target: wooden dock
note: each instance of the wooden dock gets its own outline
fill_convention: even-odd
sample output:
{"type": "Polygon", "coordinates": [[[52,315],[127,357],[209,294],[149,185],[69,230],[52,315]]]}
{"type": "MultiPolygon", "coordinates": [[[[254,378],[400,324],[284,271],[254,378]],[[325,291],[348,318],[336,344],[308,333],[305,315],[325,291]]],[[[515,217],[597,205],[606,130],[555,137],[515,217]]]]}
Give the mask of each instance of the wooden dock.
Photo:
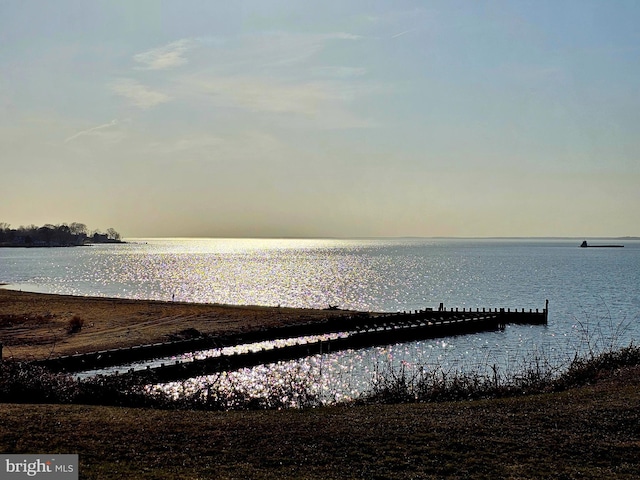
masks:
{"type": "Polygon", "coordinates": [[[148,376],[150,381],[163,382],[289,360],[327,352],[361,348],[504,329],[506,324],[521,324],[546,325],[548,316],[548,301],[543,310],[479,309],[445,309],[442,305],[438,308],[394,313],[364,313],[335,318],[322,322],[268,329],[243,334],[201,338],[61,357],[37,363],[54,371],[72,373],[130,364],[134,362],[167,357],[190,352],[286,339],[294,339],[292,344],[283,346],[227,355],[212,356],[204,359],[168,362],[157,367],[138,370],[124,368],[119,374],[148,376]],[[301,337],[329,335],[338,333],[340,337],[329,340],[307,341],[301,337]]]}

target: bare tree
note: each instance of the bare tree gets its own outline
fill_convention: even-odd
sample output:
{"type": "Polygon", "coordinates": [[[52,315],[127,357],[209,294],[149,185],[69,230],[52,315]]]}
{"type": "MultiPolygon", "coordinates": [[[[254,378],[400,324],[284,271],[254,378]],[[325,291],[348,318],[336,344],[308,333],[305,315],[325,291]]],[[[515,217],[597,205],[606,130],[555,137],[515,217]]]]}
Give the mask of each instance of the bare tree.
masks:
{"type": "Polygon", "coordinates": [[[71,233],[75,235],[86,235],[87,233],[87,226],[82,223],[74,222],[69,225],[69,226],[71,233]]]}
{"type": "Polygon", "coordinates": [[[112,228],[108,228],[107,230],[107,234],[110,240],[120,241],[120,235],[116,230],[112,228]]]}

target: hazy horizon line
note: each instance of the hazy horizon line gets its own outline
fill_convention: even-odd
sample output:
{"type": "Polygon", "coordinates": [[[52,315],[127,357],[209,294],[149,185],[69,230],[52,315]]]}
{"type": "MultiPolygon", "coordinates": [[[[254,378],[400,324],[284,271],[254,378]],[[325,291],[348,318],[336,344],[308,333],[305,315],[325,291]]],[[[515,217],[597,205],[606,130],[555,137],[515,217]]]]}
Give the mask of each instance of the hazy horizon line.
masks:
{"type": "Polygon", "coordinates": [[[355,240],[398,239],[468,239],[472,240],[477,239],[497,239],[564,239],[568,240],[591,239],[634,240],[640,240],[640,236],[626,235],[628,236],[343,236],[238,236],[186,236],[122,236],[123,240],[132,239],[206,239],[247,239],[266,240],[271,239],[276,240],[280,239],[303,240],[355,240]]]}

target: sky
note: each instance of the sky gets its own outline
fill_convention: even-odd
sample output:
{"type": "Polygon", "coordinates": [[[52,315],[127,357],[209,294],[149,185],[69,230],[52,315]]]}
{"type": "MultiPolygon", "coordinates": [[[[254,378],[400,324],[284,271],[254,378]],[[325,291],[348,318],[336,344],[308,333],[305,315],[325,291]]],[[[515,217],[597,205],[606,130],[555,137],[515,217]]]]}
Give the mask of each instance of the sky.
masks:
{"type": "Polygon", "coordinates": [[[97,229],[115,228],[124,237],[418,237],[640,236],[640,13],[640,2],[633,0],[476,1],[274,0],[239,1],[197,0],[166,1],[0,0],[0,221],[14,226],[80,222],[97,229]]]}

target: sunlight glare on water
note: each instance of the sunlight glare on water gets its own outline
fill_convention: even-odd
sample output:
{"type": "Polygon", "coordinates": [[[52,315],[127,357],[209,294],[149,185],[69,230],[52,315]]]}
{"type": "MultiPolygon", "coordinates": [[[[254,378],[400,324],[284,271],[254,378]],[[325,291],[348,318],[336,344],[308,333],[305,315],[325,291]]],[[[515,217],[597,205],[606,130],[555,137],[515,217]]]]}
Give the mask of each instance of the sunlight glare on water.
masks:
{"type": "MultiPolygon", "coordinates": [[[[232,386],[243,378],[264,393],[271,381],[278,383],[302,371],[314,378],[322,398],[349,398],[371,383],[372,376],[387,364],[404,368],[478,371],[497,364],[502,371],[515,371],[534,357],[560,364],[588,348],[626,345],[640,341],[640,242],[628,239],[622,249],[581,249],[573,239],[318,239],[130,239],[128,244],[59,249],[1,249],[0,254],[0,280],[14,288],[51,293],[231,304],[325,308],[331,305],[346,309],[379,312],[407,311],[437,306],[441,302],[448,307],[481,307],[542,308],[547,298],[550,306],[548,326],[507,325],[504,331],[482,333],[322,355],[225,374],[226,381],[232,386]]],[[[197,389],[203,382],[197,379],[179,383],[197,389]]]]}
{"type": "Polygon", "coordinates": [[[137,298],[170,299],[191,302],[304,307],[325,307],[329,304],[347,304],[353,307],[363,307],[371,302],[376,292],[368,292],[361,288],[346,288],[358,284],[356,277],[367,279],[367,284],[372,284],[374,273],[365,256],[357,255],[363,243],[344,240],[242,239],[170,239],[161,241],[153,240],[136,240],[140,245],[133,244],[113,257],[109,251],[109,268],[104,268],[105,259],[98,257],[93,271],[106,273],[111,283],[121,285],[125,295],[137,298]],[[134,284],[135,291],[127,292],[128,286],[134,284]]]}

